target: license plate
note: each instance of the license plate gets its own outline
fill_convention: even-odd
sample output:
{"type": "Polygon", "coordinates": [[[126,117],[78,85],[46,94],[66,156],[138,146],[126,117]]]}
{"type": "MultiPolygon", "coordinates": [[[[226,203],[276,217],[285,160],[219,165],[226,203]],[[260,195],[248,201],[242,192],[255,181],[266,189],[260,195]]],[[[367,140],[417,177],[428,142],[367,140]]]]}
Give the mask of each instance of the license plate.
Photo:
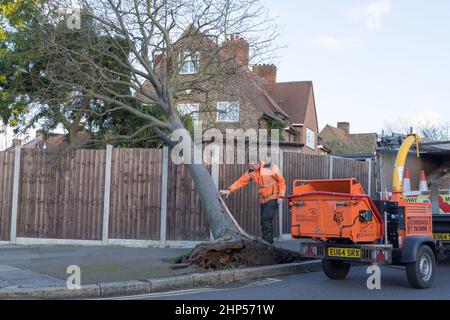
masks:
{"type": "Polygon", "coordinates": [[[450,241],[450,233],[434,233],[433,235],[433,239],[435,240],[446,241],[450,241]]]}
{"type": "Polygon", "coordinates": [[[341,248],[329,247],[328,250],[328,256],[333,257],[353,258],[361,258],[361,249],[357,248],[341,248]]]}

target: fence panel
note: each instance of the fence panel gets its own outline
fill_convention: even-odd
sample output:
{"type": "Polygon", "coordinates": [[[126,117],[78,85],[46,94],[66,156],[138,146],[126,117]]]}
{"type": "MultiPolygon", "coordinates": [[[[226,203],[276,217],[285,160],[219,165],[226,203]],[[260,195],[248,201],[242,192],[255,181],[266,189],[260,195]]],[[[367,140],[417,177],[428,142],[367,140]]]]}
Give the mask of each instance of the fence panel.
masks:
{"type": "Polygon", "coordinates": [[[13,182],[14,160],[14,152],[0,152],[0,241],[6,241],[10,240],[11,213],[12,207],[12,194],[13,182]]]}
{"type": "Polygon", "coordinates": [[[162,165],[162,150],[158,149],[113,149],[112,153],[111,186],[109,229],[109,238],[116,239],[153,240],[159,240],[160,236],[161,185],[162,165]]]}
{"type": "MultiPolygon", "coordinates": [[[[93,240],[101,240],[102,234],[106,150],[76,150],[61,154],[45,150],[22,149],[21,159],[17,232],[17,237],[93,240]]],[[[109,215],[109,239],[160,240],[161,209],[162,149],[112,149],[111,185],[109,215]]],[[[167,241],[207,241],[210,236],[210,230],[193,181],[186,166],[172,164],[169,156],[167,207],[167,241]]],[[[292,194],[292,182],[297,179],[329,179],[331,157],[310,155],[284,151],[282,167],[288,190],[286,194],[292,194]]],[[[252,183],[245,188],[231,195],[226,202],[236,219],[246,231],[257,236],[261,235],[259,204],[256,185],[252,183]]],[[[14,152],[0,152],[0,240],[9,240],[10,232],[14,159],[14,152]]],[[[371,180],[369,176],[369,163],[347,159],[333,158],[332,178],[359,178],[367,193],[370,179],[372,196],[375,194],[375,163],[372,161],[371,180]]],[[[224,165],[219,165],[219,188],[226,189],[248,169],[247,165],[224,165]]],[[[286,201],[283,208],[283,233],[290,233],[291,218],[286,201]]],[[[274,235],[279,235],[278,216],[274,216],[274,235]]]]}
{"type": "Polygon", "coordinates": [[[357,161],[349,159],[334,158],[333,165],[334,166],[333,173],[333,178],[339,179],[350,178],[354,178],[358,179],[361,183],[366,193],[368,192],[369,178],[368,179],[369,171],[369,163],[364,161],[357,161]]]}
{"type": "Polygon", "coordinates": [[[21,159],[17,237],[67,239],[100,240],[101,236],[104,178],[104,166],[105,150],[77,150],[64,153],[27,149],[23,149],[21,159]]]}
{"type": "MultiPolygon", "coordinates": [[[[233,214],[237,221],[248,233],[259,236],[261,235],[259,207],[259,199],[257,193],[257,189],[256,184],[252,183],[232,194],[225,201],[230,210],[233,214]]],[[[227,165],[220,165],[219,178],[219,185],[220,189],[226,189],[245,172],[248,170],[248,165],[234,164],[236,165],[227,165]]],[[[273,218],[276,222],[276,217],[273,218]]]]}
{"type": "Polygon", "coordinates": [[[199,197],[195,188],[195,185],[187,168],[185,165],[176,165],[171,162],[169,155],[168,190],[167,223],[167,239],[183,241],[189,240],[194,241],[205,241],[210,239],[210,230],[207,223],[206,217],[201,207],[199,197]]]}

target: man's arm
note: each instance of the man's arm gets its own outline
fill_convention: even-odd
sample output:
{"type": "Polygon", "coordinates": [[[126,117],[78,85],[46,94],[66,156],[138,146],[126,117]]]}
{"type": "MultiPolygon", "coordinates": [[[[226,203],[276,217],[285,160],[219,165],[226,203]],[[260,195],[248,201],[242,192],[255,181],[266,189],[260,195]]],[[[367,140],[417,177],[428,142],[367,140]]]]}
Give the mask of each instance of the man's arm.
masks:
{"type": "Polygon", "coordinates": [[[230,193],[234,192],[244,187],[249,183],[250,183],[252,179],[251,178],[248,172],[246,172],[227,189],[229,190],[221,190],[220,193],[222,195],[226,195],[224,196],[228,197],[230,193]]]}
{"type": "Polygon", "coordinates": [[[280,203],[282,203],[286,195],[286,187],[285,180],[280,171],[277,165],[276,167],[276,173],[275,178],[277,182],[279,192],[278,201],[280,203]]]}

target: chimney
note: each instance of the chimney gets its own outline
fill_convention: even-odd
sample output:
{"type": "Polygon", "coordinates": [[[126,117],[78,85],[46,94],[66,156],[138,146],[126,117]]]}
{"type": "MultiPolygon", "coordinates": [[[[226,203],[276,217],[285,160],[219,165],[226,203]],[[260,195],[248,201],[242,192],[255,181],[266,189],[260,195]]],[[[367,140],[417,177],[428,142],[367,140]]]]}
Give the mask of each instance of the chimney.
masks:
{"type": "Polygon", "coordinates": [[[157,67],[161,62],[163,58],[163,53],[155,53],[153,56],[153,68],[157,67]]]}
{"type": "Polygon", "coordinates": [[[277,71],[277,67],[273,64],[264,64],[260,65],[254,65],[253,68],[253,73],[262,78],[264,84],[267,85],[274,84],[276,83],[277,71]]]}
{"type": "Polygon", "coordinates": [[[243,65],[244,69],[248,69],[249,61],[249,44],[245,39],[238,35],[231,35],[229,40],[224,44],[224,52],[227,58],[237,58],[243,65]]]}
{"type": "Polygon", "coordinates": [[[351,133],[350,132],[350,123],[348,122],[338,122],[337,124],[337,128],[341,129],[342,130],[347,134],[351,133]]]}
{"type": "Polygon", "coordinates": [[[22,144],[22,140],[20,139],[16,139],[16,138],[12,140],[12,143],[13,147],[18,146],[20,146],[22,144]]]}

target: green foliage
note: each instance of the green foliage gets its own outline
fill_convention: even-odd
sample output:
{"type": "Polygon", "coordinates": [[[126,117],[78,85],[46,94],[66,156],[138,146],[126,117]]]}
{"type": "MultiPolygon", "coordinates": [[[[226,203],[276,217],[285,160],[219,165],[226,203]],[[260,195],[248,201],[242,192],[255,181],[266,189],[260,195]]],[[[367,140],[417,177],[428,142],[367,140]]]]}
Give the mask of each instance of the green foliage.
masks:
{"type": "MultiPolygon", "coordinates": [[[[24,132],[38,124],[44,133],[51,132],[62,125],[70,135],[76,135],[79,130],[89,130],[95,138],[91,146],[96,147],[109,143],[125,147],[145,147],[154,146],[159,143],[145,121],[123,110],[109,111],[115,107],[109,102],[91,98],[89,90],[107,96],[113,91],[120,95],[129,96],[133,94],[130,89],[128,71],[113,60],[111,56],[121,57],[122,61],[126,61],[129,53],[128,43],[124,39],[117,37],[113,38],[99,34],[88,17],[82,17],[82,29],[68,29],[64,20],[57,23],[46,20],[39,5],[45,1],[12,1],[0,0],[1,30],[10,30],[0,33],[0,37],[7,37],[0,45],[0,120],[14,127],[16,132],[24,132]],[[92,68],[93,63],[98,66],[103,66],[102,72],[108,72],[107,77],[124,82],[119,84],[110,84],[106,87],[96,79],[102,78],[98,69],[92,68]],[[48,40],[48,34],[54,35],[48,40]],[[80,57],[74,61],[73,57],[80,57]]],[[[136,105],[136,100],[123,98],[123,102],[145,113],[150,114],[162,119],[164,115],[158,107],[136,105]]]]}
{"type": "Polygon", "coordinates": [[[280,130],[284,129],[285,126],[286,125],[281,122],[276,120],[271,119],[267,119],[268,128],[271,129],[276,129],[280,130]]]}
{"type": "Polygon", "coordinates": [[[35,19],[39,10],[39,5],[45,2],[38,0],[0,0],[0,119],[14,127],[18,125],[22,116],[28,112],[27,100],[23,97],[18,97],[19,88],[27,84],[25,75],[32,67],[32,62],[34,58],[34,52],[31,50],[24,50],[29,39],[26,35],[31,33],[32,27],[36,22],[35,19]]]}

